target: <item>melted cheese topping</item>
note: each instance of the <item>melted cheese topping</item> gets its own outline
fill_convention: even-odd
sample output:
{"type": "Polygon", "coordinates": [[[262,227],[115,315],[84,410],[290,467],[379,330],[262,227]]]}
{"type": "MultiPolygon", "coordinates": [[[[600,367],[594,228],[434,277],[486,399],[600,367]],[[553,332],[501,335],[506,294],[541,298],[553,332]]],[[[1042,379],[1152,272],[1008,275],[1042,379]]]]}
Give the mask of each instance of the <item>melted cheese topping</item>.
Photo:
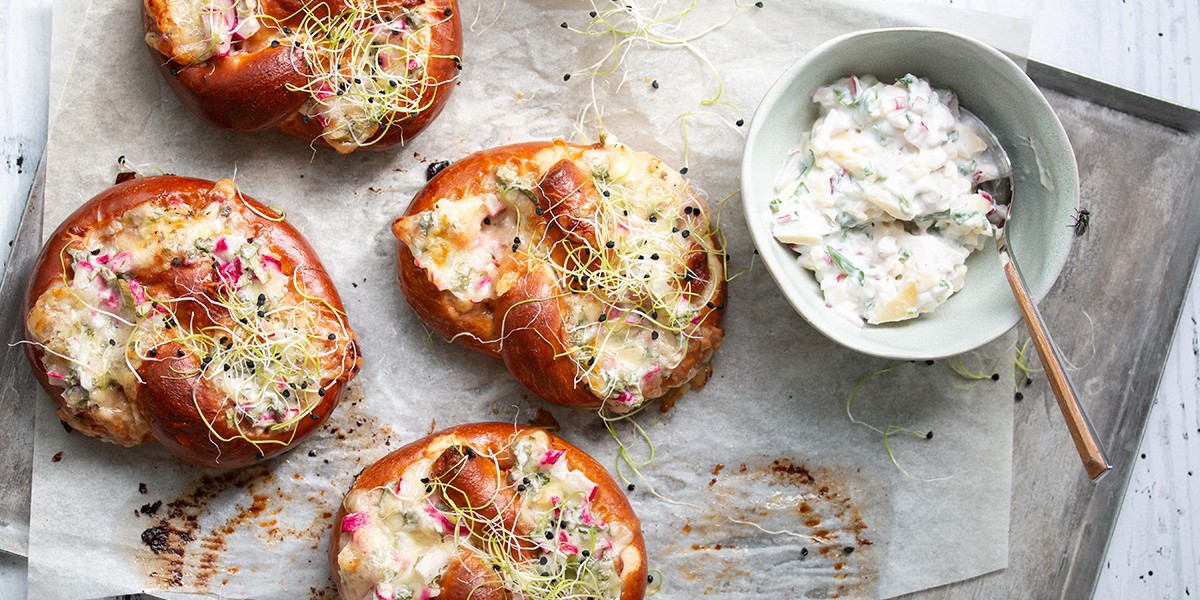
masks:
{"type": "Polygon", "coordinates": [[[400,236],[439,290],[448,291],[466,305],[495,300],[515,284],[520,266],[545,269],[560,288],[571,292],[562,297],[569,355],[577,367],[577,382],[585,383],[597,397],[611,401],[615,410],[626,411],[665,393],[664,384],[682,362],[723,272],[722,255],[712,237],[707,206],[693,195],[681,175],[652,156],[613,142],[601,148],[578,151],[559,145],[546,148],[527,161],[510,161],[457,197],[439,199],[432,209],[402,220],[400,236]],[[554,248],[546,241],[546,222],[534,191],[544,172],[563,158],[571,159],[601,193],[599,209],[586,220],[595,233],[595,240],[568,239],[560,244],[573,267],[552,260],[554,248]],[[692,292],[690,262],[697,253],[707,265],[708,283],[692,292]]]}
{"type": "MultiPolygon", "coordinates": [[[[254,238],[254,229],[228,201],[213,202],[197,210],[178,200],[164,205],[144,202],[68,245],[63,255],[64,276],[37,299],[27,321],[33,339],[45,352],[42,362],[51,383],[62,388],[66,404],[59,415],[71,425],[111,442],[132,445],[151,439],[148,423],[134,402],[140,377],[136,372],[145,360],[163,360],[158,347],[173,341],[182,347],[180,356],[193,355],[202,370],[180,376],[199,376],[230,400],[224,416],[228,425],[247,431],[287,428],[316,405],[326,385],[345,370],[333,339],[348,334],[340,319],[329,319],[294,287],[282,270],[279,257],[254,238]],[[217,309],[191,295],[176,298],[163,296],[153,283],[164,270],[193,267],[200,263],[211,263],[220,282],[209,299],[217,309]],[[201,309],[216,321],[201,328],[176,316],[201,309]]],[[[231,181],[216,183],[218,190],[235,194],[231,181]]]]}
{"type": "Polygon", "coordinates": [[[145,39],[148,44],[176,62],[185,65],[204,62],[212,58],[228,56],[234,49],[235,42],[248,38],[260,29],[257,0],[145,0],[146,13],[154,20],[155,26],[146,33],[145,39]]]}
{"type": "MultiPolygon", "coordinates": [[[[440,483],[429,479],[433,458],[420,459],[407,467],[399,480],[371,490],[353,490],[344,501],[347,515],[342,519],[338,556],[339,575],[347,600],[401,600],[437,598],[441,591],[440,580],[453,556],[460,553],[473,553],[498,583],[519,597],[549,597],[549,589],[558,588],[558,598],[619,599],[623,582],[615,564],[634,537],[624,525],[603,522],[590,511],[598,486],[579,471],[568,468],[563,450],[550,450],[548,436],[539,430],[519,436],[498,460],[516,459],[499,484],[516,491],[519,529],[530,532],[528,537],[514,542],[515,533],[491,531],[487,540],[473,539],[469,525],[474,517],[447,504],[440,495],[440,483]],[[508,549],[518,544],[526,549],[536,546],[535,556],[527,562],[518,562],[508,555],[508,549]]],[[[452,443],[446,437],[433,443],[425,455],[436,457],[452,443]]]]}
{"type": "Polygon", "coordinates": [[[932,89],[928,81],[910,75],[889,86],[869,76],[843,79],[813,94],[823,113],[787,163],[771,203],[773,235],[797,252],[800,265],[815,272],[829,307],[853,323],[882,323],[912,318],[935,309],[963,286],[967,256],[996,231],[986,217],[995,208],[988,195],[974,192],[974,185],[998,177],[999,170],[980,137],[961,113],[951,91],[932,89]]]}

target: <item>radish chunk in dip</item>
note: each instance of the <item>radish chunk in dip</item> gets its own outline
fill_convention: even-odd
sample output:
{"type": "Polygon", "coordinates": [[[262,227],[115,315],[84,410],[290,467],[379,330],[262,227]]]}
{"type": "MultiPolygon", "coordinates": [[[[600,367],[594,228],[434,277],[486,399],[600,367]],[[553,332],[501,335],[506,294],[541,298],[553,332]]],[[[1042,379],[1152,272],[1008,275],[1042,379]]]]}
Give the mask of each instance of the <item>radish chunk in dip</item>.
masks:
{"type": "Polygon", "coordinates": [[[776,194],[771,203],[773,237],[798,252],[799,265],[814,272],[829,308],[856,325],[885,323],[912,318],[935,309],[963,286],[967,257],[982,244],[981,237],[993,237],[997,230],[986,217],[997,208],[988,194],[975,189],[980,182],[999,178],[999,167],[975,128],[984,126],[960,109],[953,91],[932,88],[928,80],[907,75],[889,86],[868,75],[842,79],[815,92],[812,100],[820,105],[820,115],[809,134],[792,150],[776,183],[776,194]]]}

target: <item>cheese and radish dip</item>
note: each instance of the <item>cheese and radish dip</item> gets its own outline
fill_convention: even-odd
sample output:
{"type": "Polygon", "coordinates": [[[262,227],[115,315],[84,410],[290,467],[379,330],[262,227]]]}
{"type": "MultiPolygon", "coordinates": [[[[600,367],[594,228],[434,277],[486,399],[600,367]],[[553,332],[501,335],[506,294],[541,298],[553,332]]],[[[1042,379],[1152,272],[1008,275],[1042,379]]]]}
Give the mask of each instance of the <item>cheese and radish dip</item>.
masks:
{"type": "Polygon", "coordinates": [[[178,372],[180,378],[194,377],[227,399],[222,418],[231,428],[253,437],[256,432],[292,430],[325,393],[325,387],[357,371],[353,338],[340,313],[323,300],[308,295],[295,277],[298,266],[281,264],[281,257],[255,236],[255,231],[243,216],[237,190],[230,180],[217,181],[208,202],[186,200],[165,194],[77,234],[74,227],[64,234],[74,236],[58,257],[63,273],[32,304],[26,323],[31,342],[43,351],[41,362],[50,384],[61,389],[63,404],[58,416],[73,428],[114,443],[130,446],[153,440],[148,419],[136,400],[144,381],[138,370],[146,362],[191,357],[194,368],[178,372]],[[173,296],[166,292],[189,286],[193,288],[173,296]]]}
{"type": "Polygon", "coordinates": [[[912,318],[935,309],[963,286],[967,257],[997,231],[987,217],[998,208],[987,193],[974,189],[980,182],[998,178],[999,169],[983,139],[971,128],[979,121],[963,117],[953,91],[932,88],[928,80],[908,75],[889,86],[869,76],[844,78],[812,95],[822,114],[797,148],[792,150],[776,185],[776,195],[770,204],[773,236],[793,249],[801,266],[814,272],[829,308],[855,324],[878,324],[912,318]]]}
{"type": "MultiPolygon", "coordinates": [[[[344,500],[336,556],[339,579],[345,600],[425,600],[439,596],[447,583],[442,578],[455,561],[470,564],[487,573],[486,584],[502,586],[517,598],[584,598],[615,600],[621,596],[623,571],[640,565],[640,551],[630,546],[634,534],[625,524],[603,521],[592,508],[599,486],[582,472],[569,468],[565,450],[551,448],[548,436],[539,429],[516,436],[510,446],[494,456],[480,456],[496,464],[499,481],[493,483],[512,492],[517,520],[506,528],[499,518],[488,519],[467,507],[456,506],[442,495],[447,485],[431,472],[436,458],[455,442],[448,436],[437,439],[423,457],[406,466],[400,478],[377,488],[352,490],[344,500]]],[[[464,446],[464,452],[473,456],[475,452],[464,446]]]]}
{"type": "Polygon", "coordinates": [[[648,400],[703,385],[713,351],[720,346],[722,329],[704,322],[709,312],[723,310],[724,256],[710,222],[709,206],[693,192],[680,174],[649,154],[635,151],[610,139],[602,145],[583,148],[562,143],[547,144],[531,156],[510,159],[479,178],[477,186],[440,200],[430,209],[398,220],[393,230],[439,290],[451,292],[464,314],[499,298],[521,284],[527,272],[540,269],[556,284],[563,311],[566,353],[576,366],[575,382],[618,412],[630,411],[648,400]],[[570,160],[581,175],[576,189],[588,191],[586,205],[544,199],[543,180],[564,160],[570,160]],[[685,360],[700,353],[701,360],[685,360]]]}

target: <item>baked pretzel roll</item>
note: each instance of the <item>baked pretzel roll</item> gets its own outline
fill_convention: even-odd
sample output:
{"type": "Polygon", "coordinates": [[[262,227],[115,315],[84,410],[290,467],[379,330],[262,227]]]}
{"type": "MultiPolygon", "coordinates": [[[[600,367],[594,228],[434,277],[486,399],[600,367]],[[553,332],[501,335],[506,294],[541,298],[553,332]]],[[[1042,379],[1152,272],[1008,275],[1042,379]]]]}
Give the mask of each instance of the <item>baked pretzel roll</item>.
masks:
{"type": "Polygon", "coordinates": [[[394,451],[359,474],[337,513],[329,551],[330,567],[342,600],[477,600],[521,598],[578,598],[634,600],[644,597],[648,577],[640,523],[618,485],[596,461],[575,447],[541,429],[498,423],[482,423],[459,426],[433,434],[394,451]]]}
{"type": "Polygon", "coordinates": [[[135,178],[107,190],[83,205],[54,232],[38,258],[24,299],[25,347],[36,377],[58,405],[59,418],[76,430],[127,447],[157,440],[182,459],[205,467],[236,468],[282,453],[327,419],[361,364],[357,341],[345,320],[340,298],[312,248],[295,229],[269,208],[240,193],[230,179],[217,182],[171,176],[135,178]]]}
{"type": "Polygon", "coordinates": [[[510,145],[473,154],[441,171],[416,195],[405,217],[394,220],[399,285],[416,313],[439,334],[463,345],[500,358],[526,387],[550,402],[579,407],[607,406],[624,413],[653,398],[678,396],[692,386],[703,386],[711,372],[711,357],[721,343],[724,331],[719,327],[726,296],[724,257],[708,206],[677,173],[653,157],[613,142],[581,147],[560,141],[510,145]]]}
{"type": "Polygon", "coordinates": [[[462,36],[456,0],[144,0],[145,39],[161,72],[184,105],[202,119],[219,128],[235,131],[256,131],[273,128],[346,154],[357,149],[382,150],[401,143],[422,131],[444,107],[460,67],[462,36]]]}

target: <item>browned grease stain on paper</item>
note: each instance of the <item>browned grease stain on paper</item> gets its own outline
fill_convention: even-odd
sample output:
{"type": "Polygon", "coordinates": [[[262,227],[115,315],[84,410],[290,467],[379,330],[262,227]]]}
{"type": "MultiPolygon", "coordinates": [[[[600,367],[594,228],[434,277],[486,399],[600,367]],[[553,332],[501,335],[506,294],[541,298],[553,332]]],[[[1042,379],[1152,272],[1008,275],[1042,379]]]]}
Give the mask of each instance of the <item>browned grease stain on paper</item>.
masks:
{"type": "MultiPolygon", "coordinates": [[[[334,513],[345,491],[360,470],[401,443],[389,427],[360,409],[361,395],[356,386],[351,386],[337,409],[323,427],[291,451],[275,459],[236,471],[204,471],[175,498],[166,500],[156,520],[142,521],[137,554],[147,589],[193,593],[218,593],[235,577],[250,569],[246,565],[230,564],[233,559],[226,554],[231,546],[246,548],[247,543],[261,545],[261,552],[269,553],[281,543],[302,541],[305,549],[301,556],[282,552],[275,563],[286,567],[311,563],[311,569],[328,570],[323,544],[328,537],[334,513]],[[315,481],[334,481],[335,486],[305,484],[310,477],[315,481]],[[298,524],[288,516],[310,515],[298,524]]],[[[310,588],[308,598],[315,600],[336,600],[337,593],[331,579],[321,587],[310,588]]],[[[273,576],[260,568],[254,578],[273,576]]],[[[282,569],[276,577],[287,577],[282,569]]]]}
{"type": "Polygon", "coordinates": [[[837,472],[783,458],[758,462],[748,462],[729,470],[719,463],[711,466],[710,499],[699,516],[679,524],[661,558],[667,587],[674,576],[686,580],[679,585],[706,595],[755,594],[775,598],[873,598],[880,564],[871,540],[868,527],[849,492],[848,479],[837,472]]]}

